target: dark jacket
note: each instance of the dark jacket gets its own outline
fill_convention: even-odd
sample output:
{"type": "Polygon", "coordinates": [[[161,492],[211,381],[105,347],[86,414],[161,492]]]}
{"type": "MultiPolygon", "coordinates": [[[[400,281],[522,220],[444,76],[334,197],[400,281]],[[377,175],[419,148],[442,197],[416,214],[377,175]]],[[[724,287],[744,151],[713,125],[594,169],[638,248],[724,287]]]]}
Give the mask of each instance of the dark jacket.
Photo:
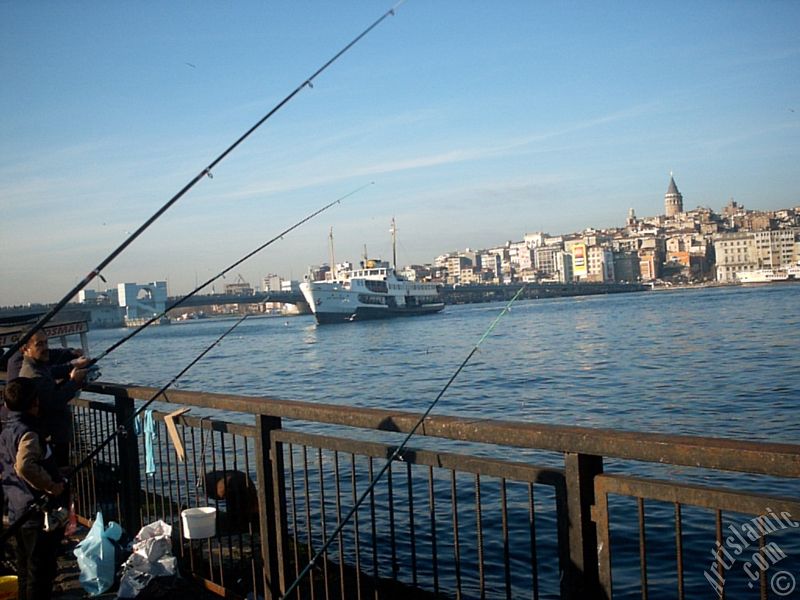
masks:
{"type": "MultiPolygon", "coordinates": [[[[49,360],[48,364],[54,379],[67,379],[73,367],[69,362],[77,357],[72,349],[68,348],[51,348],[49,351],[49,360]]],[[[7,373],[6,381],[9,382],[20,376],[20,372],[23,362],[23,356],[21,352],[17,351],[9,358],[6,369],[7,373]]]]}
{"type": "Polygon", "coordinates": [[[69,379],[57,386],[48,364],[39,362],[25,356],[20,372],[20,376],[35,379],[38,393],[40,409],[40,419],[43,433],[47,436],[51,436],[54,443],[61,444],[67,444],[71,440],[72,428],[72,420],[71,413],[68,403],[80,389],[79,385],[69,379]]]}
{"type": "MultiPolygon", "coordinates": [[[[54,485],[62,479],[52,456],[37,427],[37,420],[30,415],[9,410],[7,419],[0,434],[0,466],[3,490],[8,501],[9,519],[12,523],[18,519],[33,500],[38,492],[48,492],[53,490],[54,485]]],[[[41,526],[42,514],[35,514],[23,526],[41,526]]]]}

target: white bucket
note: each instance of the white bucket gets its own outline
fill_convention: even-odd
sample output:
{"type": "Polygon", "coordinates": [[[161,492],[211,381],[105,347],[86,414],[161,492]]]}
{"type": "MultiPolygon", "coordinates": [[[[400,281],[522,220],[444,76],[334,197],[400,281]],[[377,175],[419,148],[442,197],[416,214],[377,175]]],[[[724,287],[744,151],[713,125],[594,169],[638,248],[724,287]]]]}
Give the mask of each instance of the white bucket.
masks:
{"type": "Polygon", "coordinates": [[[181,512],[182,525],[184,537],[188,539],[202,539],[214,537],[216,532],[216,509],[212,507],[187,508],[181,512]]]}

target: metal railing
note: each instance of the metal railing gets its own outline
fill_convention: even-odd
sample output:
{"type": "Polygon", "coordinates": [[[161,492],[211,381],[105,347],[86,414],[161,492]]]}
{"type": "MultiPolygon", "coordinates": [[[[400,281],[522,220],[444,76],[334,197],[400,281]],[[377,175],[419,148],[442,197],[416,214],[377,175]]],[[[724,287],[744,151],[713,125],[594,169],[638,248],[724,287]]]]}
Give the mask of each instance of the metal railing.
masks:
{"type": "MultiPolygon", "coordinates": [[[[671,577],[679,598],[685,597],[681,507],[707,508],[716,530],[709,543],[723,543],[723,511],[759,516],[772,510],[800,517],[800,497],[779,497],[689,484],[683,481],[628,476],[629,470],[604,474],[604,460],[619,465],[656,463],[766,476],[764,480],[800,478],[800,446],[439,416],[425,419],[415,449],[407,448],[331,545],[325,558],[295,592],[295,598],[386,598],[415,597],[474,598],[613,598],[612,547],[619,532],[608,506],[618,498],[632,498],[637,505],[624,515],[624,523],[638,522],[638,528],[626,528],[624,551],[638,540],[638,595],[648,598],[653,561],[648,561],[647,522],[665,526],[664,510],[644,510],[660,502],[674,506],[675,562],[671,577]],[[537,466],[524,459],[535,451],[547,466],[537,466]]],[[[279,597],[345,515],[396,446],[398,435],[409,431],[420,417],[413,413],[180,390],[168,392],[167,402],[203,409],[214,417],[179,416],[173,422],[187,458],[180,463],[168,437],[164,412],[151,412],[154,439],[149,470],[145,440],[130,426],[77,479],[74,486],[80,515],[89,520],[99,508],[134,534],[142,524],[160,518],[176,526],[175,538],[182,567],[221,595],[279,597]],[[206,505],[218,508],[217,536],[202,542],[183,539],[179,521],[182,508],[206,505]]],[[[76,459],[121,424],[129,423],[137,400],[148,400],[156,389],[95,383],[87,391],[114,401],[78,400],[74,411],[76,459]]],[[[720,563],[704,591],[730,595],[720,563]]],[[[758,543],[762,553],[769,552],[768,530],[758,543]]],[[[761,576],[758,592],[765,599],[770,592],[761,576]]]]}

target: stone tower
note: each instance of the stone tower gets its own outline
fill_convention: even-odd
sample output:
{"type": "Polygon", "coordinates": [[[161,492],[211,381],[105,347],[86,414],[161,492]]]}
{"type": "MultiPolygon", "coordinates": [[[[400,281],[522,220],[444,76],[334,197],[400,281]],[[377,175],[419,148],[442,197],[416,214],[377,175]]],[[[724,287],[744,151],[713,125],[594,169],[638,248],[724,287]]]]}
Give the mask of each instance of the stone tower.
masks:
{"type": "Polygon", "coordinates": [[[671,173],[668,189],[665,195],[665,213],[667,217],[671,217],[683,212],[683,199],[681,194],[678,190],[671,173]]]}

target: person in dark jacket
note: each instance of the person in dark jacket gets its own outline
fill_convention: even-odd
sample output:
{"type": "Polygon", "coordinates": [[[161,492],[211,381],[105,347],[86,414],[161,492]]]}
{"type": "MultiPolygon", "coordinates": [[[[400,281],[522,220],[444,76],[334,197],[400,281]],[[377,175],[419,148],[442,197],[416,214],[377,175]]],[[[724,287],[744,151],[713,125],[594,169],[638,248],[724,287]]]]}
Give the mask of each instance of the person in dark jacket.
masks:
{"type": "MultiPolygon", "coordinates": [[[[9,411],[7,420],[0,435],[0,461],[3,489],[8,500],[9,518],[11,524],[20,519],[34,498],[43,492],[56,498],[64,493],[65,487],[57,467],[38,428],[39,403],[35,381],[25,378],[19,378],[8,383],[4,391],[6,405],[9,411]]],[[[43,513],[37,511],[26,518],[16,533],[18,589],[19,600],[48,600],[51,596],[57,568],[57,554],[64,530],[61,526],[45,532],[43,513]]]]}
{"type": "MultiPolygon", "coordinates": [[[[49,355],[47,361],[51,369],[51,373],[55,380],[67,379],[71,370],[76,367],[81,368],[88,363],[88,359],[83,358],[84,353],[82,349],[72,348],[49,348],[49,355]]],[[[16,351],[8,360],[6,371],[6,382],[9,382],[19,377],[23,362],[23,355],[21,351],[16,351]]]]}
{"type": "Polygon", "coordinates": [[[33,335],[22,348],[23,361],[19,376],[35,380],[40,406],[41,426],[45,435],[51,438],[56,461],[59,466],[67,466],[69,462],[69,447],[72,431],[72,420],[69,402],[83,386],[87,370],[75,367],[70,370],[68,379],[59,383],[54,379],[49,363],[49,350],[47,336],[41,331],[33,335]]]}

